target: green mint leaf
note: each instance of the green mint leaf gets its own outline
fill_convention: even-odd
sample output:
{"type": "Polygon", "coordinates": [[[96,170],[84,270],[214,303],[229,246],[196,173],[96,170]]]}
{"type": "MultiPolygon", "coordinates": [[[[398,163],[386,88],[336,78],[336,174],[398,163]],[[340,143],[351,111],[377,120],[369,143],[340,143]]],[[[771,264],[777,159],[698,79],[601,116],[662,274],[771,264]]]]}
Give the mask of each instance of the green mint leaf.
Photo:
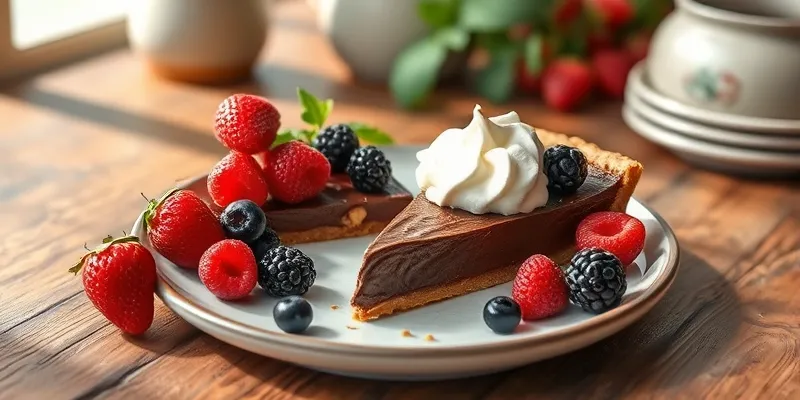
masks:
{"type": "Polygon", "coordinates": [[[397,57],[390,75],[389,86],[396,101],[403,107],[409,108],[420,106],[435,85],[442,65],[447,55],[447,48],[430,36],[408,47],[397,57]]]}
{"type": "Polygon", "coordinates": [[[490,50],[490,54],[491,60],[487,66],[477,74],[475,83],[477,92],[482,96],[495,103],[502,103],[508,100],[512,95],[515,82],[514,66],[519,56],[519,47],[512,44],[504,46],[500,46],[490,50]]]}
{"type": "Polygon", "coordinates": [[[330,99],[322,101],[317,98],[313,95],[302,88],[298,88],[298,98],[303,108],[303,111],[301,115],[302,120],[307,123],[318,129],[324,126],[326,120],[333,108],[333,101],[330,99]]]}
{"type": "Polygon", "coordinates": [[[428,25],[435,28],[439,28],[455,24],[457,19],[460,0],[420,0],[417,7],[417,12],[420,18],[428,25]]]}
{"type": "Polygon", "coordinates": [[[493,32],[505,30],[515,24],[520,23],[529,22],[539,17],[540,13],[546,12],[546,7],[542,7],[541,1],[527,0],[495,0],[491,1],[483,0],[464,0],[459,15],[459,25],[470,31],[483,32],[493,32]]]}
{"type": "Polygon", "coordinates": [[[389,145],[394,143],[393,138],[387,133],[377,128],[361,123],[354,122],[348,124],[355,133],[358,138],[362,141],[377,145],[389,145]]]}
{"type": "Polygon", "coordinates": [[[469,44],[470,36],[468,32],[462,28],[458,27],[447,27],[437,30],[433,35],[433,39],[447,48],[452,51],[459,52],[464,50],[467,46],[469,44]]]}
{"type": "Polygon", "coordinates": [[[284,129],[278,133],[275,140],[272,145],[272,148],[276,147],[282,144],[295,140],[303,141],[304,142],[309,143],[313,140],[313,136],[316,134],[316,130],[302,129],[284,129]]]}
{"type": "Polygon", "coordinates": [[[525,62],[526,68],[529,74],[534,75],[539,74],[543,67],[543,56],[544,40],[542,36],[538,34],[531,34],[525,41],[523,47],[523,55],[525,62]]]}

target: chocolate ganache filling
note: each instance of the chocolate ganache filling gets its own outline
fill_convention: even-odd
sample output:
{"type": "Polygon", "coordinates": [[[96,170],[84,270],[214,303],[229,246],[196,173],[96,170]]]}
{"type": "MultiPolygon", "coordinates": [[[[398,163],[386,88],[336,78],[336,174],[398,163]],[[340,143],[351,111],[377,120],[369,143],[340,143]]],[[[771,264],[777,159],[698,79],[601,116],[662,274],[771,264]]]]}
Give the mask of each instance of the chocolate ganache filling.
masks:
{"type": "MultiPolygon", "coordinates": [[[[288,232],[300,232],[326,226],[339,227],[343,225],[342,219],[351,209],[359,206],[365,208],[366,216],[363,222],[388,222],[411,202],[411,193],[392,177],[382,193],[361,193],[353,187],[348,175],[344,174],[333,174],[329,180],[324,190],[315,198],[296,204],[286,204],[271,198],[263,207],[271,227],[279,233],[288,232]]],[[[205,178],[191,182],[186,189],[194,191],[199,197],[205,201],[217,215],[221,212],[222,208],[215,204],[208,192],[205,178]]]]}
{"type": "Polygon", "coordinates": [[[608,210],[615,200],[620,184],[618,177],[611,176],[591,166],[589,176],[576,193],[565,197],[550,196],[546,205],[531,212],[509,215],[489,214],[477,215],[458,209],[434,205],[422,194],[415,198],[408,207],[391,222],[366,251],[352,303],[355,307],[370,308],[399,295],[430,287],[434,287],[478,276],[496,269],[520,264],[531,255],[538,253],[550,255],[565,251],[574,245],[574,237],[577,226],[586,215],[597,211],[608,210]]]}

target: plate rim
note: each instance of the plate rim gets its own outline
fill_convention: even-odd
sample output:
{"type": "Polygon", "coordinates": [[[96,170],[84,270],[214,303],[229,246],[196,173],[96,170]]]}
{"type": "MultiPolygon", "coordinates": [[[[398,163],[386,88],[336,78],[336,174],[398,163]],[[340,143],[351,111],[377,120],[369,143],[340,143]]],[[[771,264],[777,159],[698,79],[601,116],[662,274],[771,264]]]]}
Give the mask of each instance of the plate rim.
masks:
{"type": "MultiPolygon", "coordinates": [[[[612,325],[652,302],[657,302],[669,288],[677,275],[680,265],[680,249],[676,235],[665,219],[651,208],[632,197],[630,201],[642,207],[654,217],[663,230],[668,243],[665,267],[650,287],[634,300],[603,314],[596,315],[582,323],[566,329],[534,336],[504,336],[502,341],[469,345],[401,347],[385,347],[332,341],[320,338],[273,331],[243,324],[211,310],[191,300],[178,289],[176,284],[158,270],[158,279],[156,293],[165,305],[173,311],[169,303],[175,303],[206,323],[273,345],[292,345],[296,350],[317,351],[328,353],[353,354],[380,356],[411,356],[436,357],[458,355],[462,356],[513,349],[522,346],[541,346],[563,341],[583,335],[599,326],[612,325]]],[[[208,176],[204,174],[180,182],[176,186],[180,189],[208,176]]],[[[132,228],[135,235],[142,232],[142,215],[139,215],[132,228]]],[[[145,233],[141,241],[149,248],[150,244],[145,233]]]]}
{"type": "Polygon", "coordinates": [[[761,150],[786,154],[800,151],[800,136],[784,135],[768,135],[758,132],[754,133],[735,129],[709,125],[699,121],[684,118],[657,108],[643,99],[641,95],[628,88],[625,92],[625,106],[651,122],[675,133],[690,137],[695,139],[728,146],[752,150],[761,150]]]}
{"type": "Polygon", "coordinates": [[[644,82],[645,62],[643,61],[636,64],[630,71],[627,81],[633,92],[638,93],[643,100],[652,106],[678,116],[683,116],[691,120],[701,122],[709,125],[768,134],[800,135],[800,120],[774,119],[759,117],[750,117],[733,114],[729,114],[697,108],[665,96],[656,91],[644,82]]]}
{"type": "Polygon", "coordinates": [[[623,104],[622,113],[623,119],[628,126],[639,135],[658,144],[678,152],[695,154],[715,158],[771,168],[791,170],[800,167],[800,158],[791,153],[776,152],[763,149],[750,149],[724,145],[699,139],[682,134],[661,126],[642,115],[634,108],[623,104]]]}

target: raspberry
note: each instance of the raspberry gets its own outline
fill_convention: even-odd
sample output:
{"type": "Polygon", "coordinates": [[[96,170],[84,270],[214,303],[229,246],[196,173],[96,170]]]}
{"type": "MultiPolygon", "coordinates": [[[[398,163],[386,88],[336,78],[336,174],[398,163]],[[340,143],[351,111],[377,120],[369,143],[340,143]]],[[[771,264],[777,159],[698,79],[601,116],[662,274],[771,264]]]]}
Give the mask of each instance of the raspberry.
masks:
{"type": "Polygon", "coordinates": [[[275,140],[280,123],[280,113],[271,103],[262,97],[246,94],[234,94],[223,100],[215,114],[215,134],[218,140],[227,148],[248,154],[253,154],[268,150],[275,140]]]}
{"type": "Polygon", "coordinates": [[[237,151],[232,151],[214,166],[207,179],[208,191],[215,203],[222,207],[226,207],[231,203],[238,200],[250,200],[259,205],[264,204],[268,197],[268,185],[263,173],[255,159],[248,155],[237,151]]]}
{"type": "Polygon", "coordinates": [[[576,233],[576,242],[579,249],[595,247],[601,248],[613,254],[619,259],[623,266],[628,266],[633,262],[644,247],[646,232],[644,225],[640,220],[621,212],[604,211],[588,215],[578,226],[576,233]]]}
{"type": "Polygon", "coordinates": [[[566,271],[566,277],[569,288],[569,297],[571,302],[579,306],[585,311],[596,314],[600,314],[614,308],[620,304],[627,287],[625,271],[620,262],[614,255],[599,248],[587,248],[580,251],[574,255],[566,271]]]}
{"type": "Polygon", "coordinates": [[[392,174],[391,164],[382,151],[373,146],[367,146],[357,149],[353,154],[347,168],[347,172],[351,180],[353,185],[358,191],[369,193],[376,193],[381,192],[388,182],[392,174]]]}
{"type": "Polygon", "coordinates": [[[283,202],[291,204],[298,203],[315,197],[324,189],[331,173],[331,166],[329,162],[321,152],[299,141],[290,141],[274,148],[271,153],[269,166],[265,169],[266,175],[273,197],[283,202]]]}
{"type": "Polygon", "coordinates": [[[522,311],[522,319],[527,320],[536,320],[553,316],[563,311],[568,306],[568,290],[562,270],[550,259],[543,255],[538,254],[532,256],[523,263],[516,276],[512,288],[512,297],[519,305],[522,311]]]}
{"type": "Polygon", "coordinates": [[[211,246],[202,256],[198,272],[201,282],[217,297],[224,300],[236,300],[247,296],[257,284],[258,272],[256,261],[250,248],[242,241],[231,239],[226,239],[211,246]]]}
{"type": "Polygon", "coordinates": [[[332,172],[337,173],[344,172],[354,151],[360,147],[359,141],[354,131],[347,124],[337,124],[324,129],[314,138],[313,147],[320,151],[327,158],[331,165],[332,172]]]}
{"type": "Polygon", "coordinates": [[[282,246],[278,246],[267,251],[263,258],[258,261],[258,283],[270,296],[279,297],[305,294],[315,281],[316,273],[313,261],[298,249],[282,246]]]}
{"type": "Polygon", "coordinates": [[[586,158],[579,149],[563,145],[556,145],[545,150],[543,157],[543,167],[548,179],[548,189],[552,192],[559,195],[567,195],[576,192],[588,176],[588,167],[586,158]]]}

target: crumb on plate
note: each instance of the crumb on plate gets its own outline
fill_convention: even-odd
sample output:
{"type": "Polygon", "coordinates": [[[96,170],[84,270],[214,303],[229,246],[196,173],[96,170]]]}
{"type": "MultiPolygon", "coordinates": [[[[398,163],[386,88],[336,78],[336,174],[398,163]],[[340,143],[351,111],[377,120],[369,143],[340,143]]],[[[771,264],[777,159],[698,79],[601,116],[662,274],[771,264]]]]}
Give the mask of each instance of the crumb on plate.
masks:
{"type": "Polygon", "coordinates": [[[346,328],[350,330],[357,330],[360,328],[353,326],[347,325],[346,328]]]}
{"type": "Polygon", "coordinates": [[[336,310],[340,308],[339,306],[334,304],[335,305],[331,305],[330,308],[332,310],[336,310]]]}
{"type": "Polygon", "coordinates": [[[425,341],[436,341],[435,337],[431,334],[426,334],[424,338],[425,341]]]}
{"type": "Polygon", "coordinates": [[[414,336],[409,329],[405,329],[401,331],[401,336],[404,337],[412,337],[414,336]]]}

